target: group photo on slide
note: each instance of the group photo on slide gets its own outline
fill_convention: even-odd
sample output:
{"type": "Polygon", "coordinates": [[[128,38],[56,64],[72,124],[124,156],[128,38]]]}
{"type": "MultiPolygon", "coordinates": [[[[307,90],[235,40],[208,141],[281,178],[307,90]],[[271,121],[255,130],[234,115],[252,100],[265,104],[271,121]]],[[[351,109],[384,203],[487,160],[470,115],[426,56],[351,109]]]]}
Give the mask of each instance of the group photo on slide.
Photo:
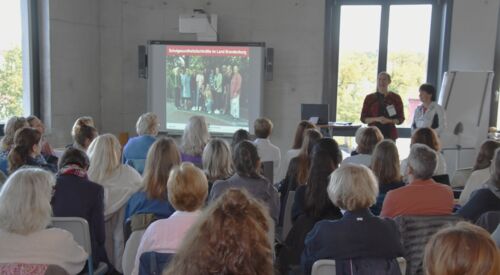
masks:
{"type": "Polygon", "coordinates": [[[218,125],[239,126],[248,126],[248,100],[246,84],[248,78],[249,56],[248,51],[240,50],[235,54],[225,47],[207,47],[194,46],[175,50],[167,49],[166,64],[166,70],[167,86],[166,90],[167,108],[167,122],[183,121],[193,114],[203,114],[208,121],[218,125]]]}

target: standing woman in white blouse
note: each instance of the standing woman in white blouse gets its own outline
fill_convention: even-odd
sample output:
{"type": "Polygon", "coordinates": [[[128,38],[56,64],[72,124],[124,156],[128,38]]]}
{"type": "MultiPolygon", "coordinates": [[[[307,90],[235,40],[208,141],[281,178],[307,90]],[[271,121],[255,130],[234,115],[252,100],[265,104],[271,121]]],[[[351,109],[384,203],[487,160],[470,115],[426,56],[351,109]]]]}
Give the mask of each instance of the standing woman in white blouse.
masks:
{"type": "Polygon", "coordinates": [[[411,127],[412,129],[412,133],[419,128],[432,128],[440,137],[446,126],[446,118],[445,113],[443,107],[436,103],[436,98],[437,96],[435,87],[430,84],[422,84],[419,89],[419,99],[421,100],[422,104],[416,108],[414,113],[413,120],[411,127]]]}

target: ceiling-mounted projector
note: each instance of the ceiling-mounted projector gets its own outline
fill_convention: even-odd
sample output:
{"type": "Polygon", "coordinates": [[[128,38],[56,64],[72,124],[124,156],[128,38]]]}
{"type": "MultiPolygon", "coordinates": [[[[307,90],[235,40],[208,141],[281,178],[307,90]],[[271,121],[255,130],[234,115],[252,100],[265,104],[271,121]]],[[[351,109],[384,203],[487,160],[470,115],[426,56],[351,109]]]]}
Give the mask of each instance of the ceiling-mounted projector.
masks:
{"type": "Polygon", "coordinates": [[[191,14],[183,14],[179,16],[179,33],[196,33],[198,41],[217,41],[217,15],[213,14],[205,14],[203,10],[196,10],[191,14]]]}

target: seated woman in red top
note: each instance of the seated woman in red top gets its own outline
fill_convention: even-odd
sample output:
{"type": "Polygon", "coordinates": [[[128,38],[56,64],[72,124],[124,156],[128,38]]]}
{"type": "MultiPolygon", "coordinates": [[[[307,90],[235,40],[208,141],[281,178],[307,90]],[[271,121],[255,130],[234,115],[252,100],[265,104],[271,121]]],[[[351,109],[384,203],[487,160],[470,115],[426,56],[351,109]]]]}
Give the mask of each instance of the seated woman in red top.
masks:
{"type": "Polygon", "coordinates": [[[370,126],[375,126],[380,129],[385,138],[389,138],[393,140],[396,140],[398,136],[395,124],[402,124],[405,119],[401,97],[397,94],[388,90],[388,86],[391,82],[391,76],[386,72],[382,72],[378,74],[377,85],[377,92],[369,94],[365,97],[361,114],[360,120],[370,126]]]}

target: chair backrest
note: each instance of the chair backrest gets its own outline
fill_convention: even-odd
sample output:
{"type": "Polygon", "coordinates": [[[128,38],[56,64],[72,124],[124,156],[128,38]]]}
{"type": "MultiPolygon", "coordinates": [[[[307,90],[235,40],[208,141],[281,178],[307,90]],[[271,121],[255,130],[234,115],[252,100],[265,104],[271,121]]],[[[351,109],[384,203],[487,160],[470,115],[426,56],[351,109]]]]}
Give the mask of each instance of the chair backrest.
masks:
{"type": "Polygon", "coordinates": [[[493,233],[497,227],[500,223],[500,211],[489,211],[484,213],[480,216],[476,222],[476,226],[477,225],[485,229],[490,233],[493,233]]]}
{"type": "Polygon", "coordinates": [[[455,188],[460,187],[464,187],[472,172],[473,172],[473,168],[471,167],[469,168],[465,168],[457,169],[454,174],[451,181],[451,187],[455,188]]]}
{"type": "Polygon", "coordinates": [[[312,267],[312,275],[335,275],[336,273],[336,265],[335,260],[325,259],[321,259],[323,260],[319,260],[315,261],[312,267]]]}
{"type": "Polygon", "coordinates": [[[134,270],[135,259],[140,243],[142,237],[145,231],[145,229],[143,230],[133,231],[126,243],[122,259],[122,264],[123,274],[132,274],[133,268],[134,270]]]}
{"type": "Polygon", "coordinates": [[[134,168],[138,173],[142,175],[145,167],[145,164],[146,160],[144,159],[128,159],[126,162],[126,164],[134,168]]]}
{"type": "Polygon", "coordinates": [[[445,174],[441,175],[436,175],[432,177],[433,180],[438,183],[444,184],[450,186],[450,182],[449,175],[445,174]]]}
{"type": "Polygon", "coordinates": [[[274,170],[273,161],[266,161],[261,163],[262,175],[267,179],[268,179],[271,184],[275,183],[274,182],[274,177],[273,179],[274,174],[274,170]]]}
{"type": "Polygon", "coordinates": [[[285,212],[283,216],[283,225],[281,235],[282,240],[285,240],[288,234],[292,227],[292,207],[294,203],[295,195],[295,191],[289,191],[287,195],[286,202],[284,210],[285,212]]]}
{"type": "Polygon", "coordinates": [[[435,234],[439,230],[445,227],[452,226],[462,219],[458,216],[450,215],[448,216],[399,216],[394,219],[399,228],[401,236],[404,252],[404,257],[407,262],[406,274],[423,274],[423,257],[425,246],[431,236],[435,234]]]}
{"type": "Polygon", "coordinates": [[[52,226],[58,228],[66,230],[72,233],[74,239],[89,255],[90,258],[92,251],[91,246],[91,242],[89,230],[89,226],[86,220],[82,218],[78,217],[52,217],[52,226]]]}
{"type": "MultiPolygon", "coordinates": [[[[368,269],[362,270],[363,274],[367,271],[371,273],[380,274],[376,272],[377,267],[382,267],[385,271],[387,268],[391,270],[390,274],[404,274],[406,269],[406,260],[401,257],[396,258],[399,267],[392,266],[387,264],[387,261],[392,262],[392,260],[376,259],[361,259],[353,260],[354,265],[357,266],[361,263],[368,264],[368,269]],[[379,265],[374,265],[375,269],[371,269],[369,265],[374,263],[379,265]]],[[[337,271],[336,262],[335,260],[327,259],[317,260],[313,265],[312,270],[312,275],[335,275],[337,271]]]]}
{"type": "Polygon", "coordinates": [[[175,255],[176,254],[170,253],[161,253],[152,251],[143,253],[140,257],[139,270],[139,275],[155,275],[162,274],[162,272],[175,255]]]}

